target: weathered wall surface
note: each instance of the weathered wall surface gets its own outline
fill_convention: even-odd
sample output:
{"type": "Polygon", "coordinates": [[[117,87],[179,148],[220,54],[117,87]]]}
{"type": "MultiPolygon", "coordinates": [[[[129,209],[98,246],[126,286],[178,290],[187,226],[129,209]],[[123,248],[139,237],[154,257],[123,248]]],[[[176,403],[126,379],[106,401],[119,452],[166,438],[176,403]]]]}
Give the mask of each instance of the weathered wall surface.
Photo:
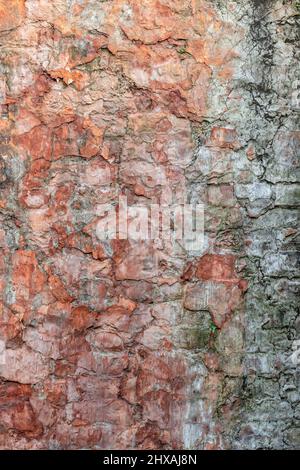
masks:
{"type": "Polygon", "coordinates": [[[297,153],[300,139],[297,64],[299,1],[149,0],[0,0],[0,95],[1,103],[0,138],[0,298],[0,449],[159,448],[299,448],[299,400],[297,366],[290,359],[293,341],[299,338],[300,324],[297,315],[297,208],[299,197],[297,153]],[[99,204],[118,200],[118,194],[126,195],[130,204],[181,203],[187,200],[205,203],[205,250],[201,257],[192,256],[178,244],[123,240],[99,241],[96,235],[99,204]]]}

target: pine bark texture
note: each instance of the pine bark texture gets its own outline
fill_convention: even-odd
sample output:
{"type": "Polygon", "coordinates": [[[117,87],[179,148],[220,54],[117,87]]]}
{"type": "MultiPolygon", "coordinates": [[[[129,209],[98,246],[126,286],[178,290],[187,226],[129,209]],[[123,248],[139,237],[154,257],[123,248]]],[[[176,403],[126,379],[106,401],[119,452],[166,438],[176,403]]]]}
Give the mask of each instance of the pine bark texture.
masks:
{"type": "Polygon", "coordinates": [[[297,263],[299,183],[299,2],[279,0],[0,0],[0,398],[0,449],[291,449],[300,447],[299,368],[291,359],[294,341],[300,338],[299,301],[299,270],[297,263]],[[119,240],[100,241],[96,233],[100,205],[116,201],[121,193],[133,204],[201,202],[205,205],[205,250],[201,256],[193,256],[177,244],[119,240]]]}

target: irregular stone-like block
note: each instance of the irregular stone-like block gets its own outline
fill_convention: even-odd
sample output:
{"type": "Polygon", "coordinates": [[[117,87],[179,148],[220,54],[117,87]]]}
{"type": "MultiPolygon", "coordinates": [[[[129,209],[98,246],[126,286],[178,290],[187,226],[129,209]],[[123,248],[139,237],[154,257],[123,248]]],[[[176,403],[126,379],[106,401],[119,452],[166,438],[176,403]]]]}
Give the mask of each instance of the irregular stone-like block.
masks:
{"type": "Polygon", "coordinates": [[[8,2],[4,0],[1,0],[0,5],[0,31],[6,31],[14,29],[20,25],[25,15],[25,4],[24,0],[11,0],[8,2]]]}
{"type": "Polygon", "coordinates": [[[24,346],[24,347],[17,349],[7,349],[5,352],[5,359],[3,364],[0,364],[0,375],[7,380],[18,382],[22,384],[35,384],[47,377],[50,371],[48,362],[43,358],[41,354],[30,350],[24,346]]]}
{"type": "Polygon", "coordinates": [[[235,268],[236,258],[234,255],[204,255],[199,261],[197,265],[196,271],[196,275],[199,279],[233,283],[238,282],[238,278],[236,274],[235,268]]]}

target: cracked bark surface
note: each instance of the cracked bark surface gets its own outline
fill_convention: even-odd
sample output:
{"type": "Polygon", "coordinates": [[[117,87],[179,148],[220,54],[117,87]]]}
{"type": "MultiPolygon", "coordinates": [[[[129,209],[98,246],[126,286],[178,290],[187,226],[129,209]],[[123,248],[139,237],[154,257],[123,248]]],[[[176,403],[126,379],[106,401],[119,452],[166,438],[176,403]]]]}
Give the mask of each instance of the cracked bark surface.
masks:
{"type": "Polygon", "coordinates": [[[290,360],[293,341],[299,338],[299,268],[297,264],[299,188],[299,67],[299,1],[145,0],[0,0],[0,251],[0,449],[216,449],[299,448],[299,370],[290,360]],[[123,240],[99,241],[96,235],[98,205],[117,200],[120,193],[126,195],[130,204],[172,203],[203,202],[205,206],[205,251],[201,257],[192,256],[177,245],[123,240]]]}

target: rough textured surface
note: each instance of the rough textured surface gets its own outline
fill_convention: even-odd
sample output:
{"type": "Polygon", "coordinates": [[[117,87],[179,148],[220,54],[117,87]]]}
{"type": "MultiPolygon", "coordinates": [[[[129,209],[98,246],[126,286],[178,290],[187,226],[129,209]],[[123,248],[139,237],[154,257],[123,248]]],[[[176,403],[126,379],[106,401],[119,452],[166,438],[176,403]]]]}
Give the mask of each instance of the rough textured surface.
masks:
{"type": "Polygon", "coordinates": [[[0,445],[1,449],[164,448],[300,448],[298,370],[289,359],[300,325],[297,315],[297,206],[299,202],[298,152],[300,136],[297,119],[299,115],[297,49],[299,38],[299,1],[168,0],[0,0],[0,76],[1,121],[0,172],[0,297],[0,445]],[[178,245],[117,240],[100,243],[95,234],[98,204],[117,200],[119,193],[126,194],[131,204],[187,200],[205,202],[205,253],[200,257],[191,257],[178,245]]]}

